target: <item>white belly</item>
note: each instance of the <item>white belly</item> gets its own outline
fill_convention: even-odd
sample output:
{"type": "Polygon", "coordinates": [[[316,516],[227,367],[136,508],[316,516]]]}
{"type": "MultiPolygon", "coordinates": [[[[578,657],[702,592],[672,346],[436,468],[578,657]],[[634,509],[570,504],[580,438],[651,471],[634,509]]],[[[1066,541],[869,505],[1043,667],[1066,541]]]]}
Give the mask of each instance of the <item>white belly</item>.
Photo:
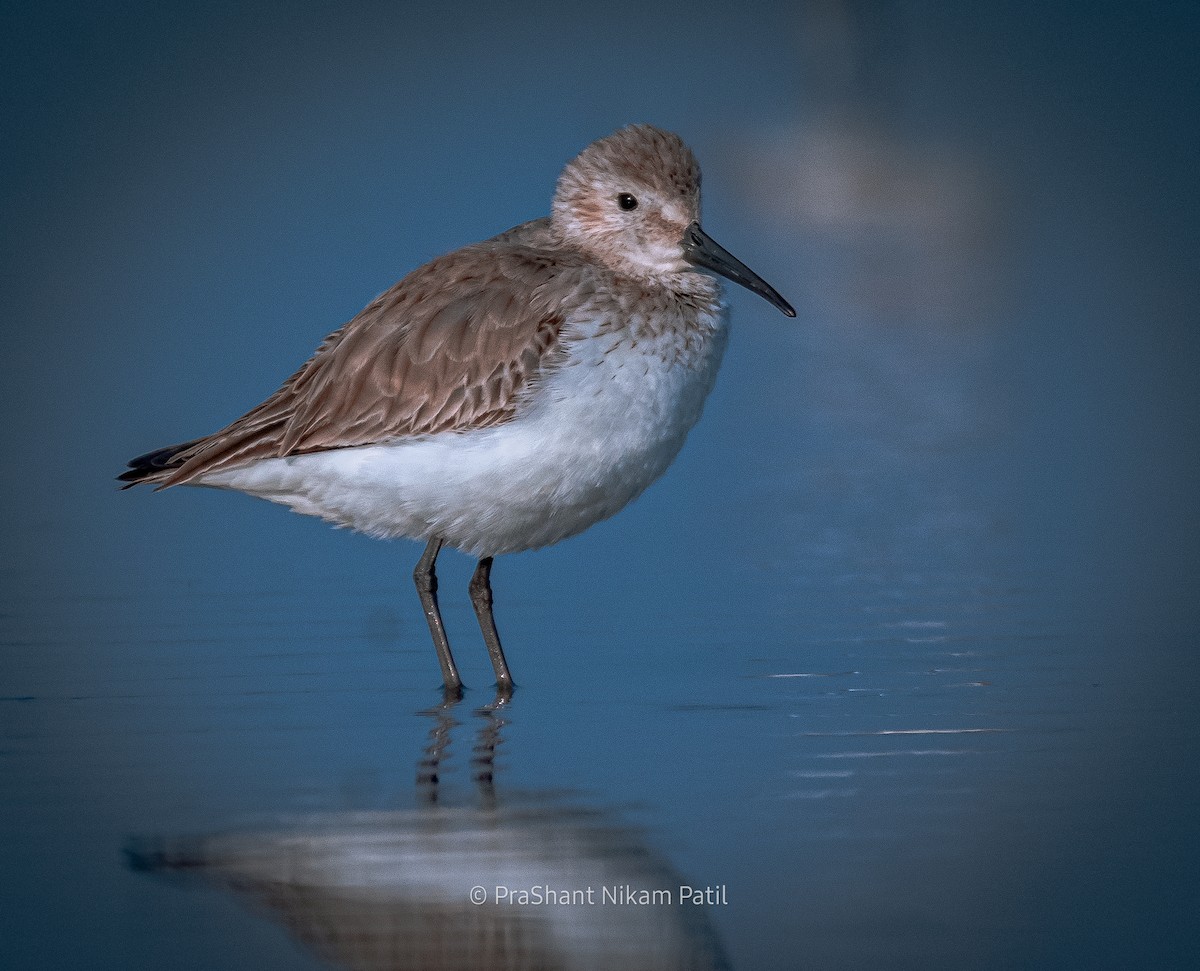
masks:
{"type": "Polygon", "coordinates": [[[443,538],[448,544],[479,557],[543,547],[575,534],[616,513],[664,473],[699,417],[723,354],[725,333],[722,321],[713,321],[717,326],[703,338],[693,333],[686,349],[678,345],[678,334],[616,344],[612,332],[576,343],[565,364],[550,374],[518,418],[494,427],[260,461],[207,476],[196,484],[246,492],[378,537],[443,538]]]}

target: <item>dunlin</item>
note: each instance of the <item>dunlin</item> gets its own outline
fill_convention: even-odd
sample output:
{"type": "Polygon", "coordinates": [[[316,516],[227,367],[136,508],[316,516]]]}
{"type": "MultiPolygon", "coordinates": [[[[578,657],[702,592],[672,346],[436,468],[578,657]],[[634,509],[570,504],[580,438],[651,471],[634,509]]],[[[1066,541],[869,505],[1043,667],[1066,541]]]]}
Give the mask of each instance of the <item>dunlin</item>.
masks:
{"type": "Polygon", "coordinates": [[[413,575],[449,693],[462,689],[439,611],[435,565],[441,547],[449,545],[479,558],[468,590],[502,691],[513,685],[492,614],[491,567],[495,555],[549,546],[615,514],[664,473],[702,413],[726,344],[726,314],[718,281],[696,269],[710,270],[758,293],[790,317],[796,313],[774,289],[705,234],[700,226],[700,169],[678,135],[638,124],[596,141],[566,166],[557,183],[550,214],[418,267],[323,342],[312,357],[267,400],[216,434],[137,456],[119,478],[128,483],[204,486],[242,491],[377,537],[407,537],[427,542],[413,575]]]}

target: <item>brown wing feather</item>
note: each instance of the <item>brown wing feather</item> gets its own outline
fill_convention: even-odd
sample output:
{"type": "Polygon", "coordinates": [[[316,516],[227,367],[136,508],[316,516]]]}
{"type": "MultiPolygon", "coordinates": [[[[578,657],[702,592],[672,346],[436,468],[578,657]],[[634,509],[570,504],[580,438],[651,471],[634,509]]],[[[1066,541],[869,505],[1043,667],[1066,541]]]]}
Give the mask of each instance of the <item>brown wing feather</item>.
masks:
{"type": "Polygon", "coordinates": [[[183,450],[172,461],[173,469],[158,479],[164,487],[194,480],[198,476],[255,459],[379,443],[409,436],[490,426],[512,419],[526,389],[553,363],[563,319],[557,308],[563,291],[581,284],[582,266],[525,244],[539,239],[540,221],[484,243],[459,250],[417,269],[324,341],[315,354],[267,400],[223,430],[183,450]]]}

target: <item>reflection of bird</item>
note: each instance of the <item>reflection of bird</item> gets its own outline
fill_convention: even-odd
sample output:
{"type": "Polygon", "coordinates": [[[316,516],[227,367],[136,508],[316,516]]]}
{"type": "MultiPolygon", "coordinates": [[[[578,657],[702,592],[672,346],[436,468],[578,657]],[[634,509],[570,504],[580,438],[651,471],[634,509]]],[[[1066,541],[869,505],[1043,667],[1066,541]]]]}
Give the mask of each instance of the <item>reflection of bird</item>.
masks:
{"type": "Polygon", "coordinates": [[[240,490],[378,537],[406,536],[428,542],[414,575],[449,691],[461,686],[437,607],[435,561],[444,543],[480,557],[469,590],[501,688],[512,684],[492,616],[489,573],[494,555],[552,545],[617,512],[665,471],[699,416],[724,350],[725,330],[719,284],[694,268],[712,270],[764,296],[791,317],[795,313],[777,292],[700,230],[700,172],[693,155],[677,136],[648,126],[630,126],[592,144],[563,170],[550,215],[444,256],[414,271],[325,341],[311,359],[265,402],[216,434],[139,456],[120,478],[130,484],[193,485],[240,490]]]}
{"type": "Polygon", "coordinates": [[[205,875],[268,907],[300,939],[331,964],[357,971],[571,969],[639,971],[704,971],[728,966],[704,908],[677,899],[681,878],[640,843],[636,832],[615,824],[604,814],[554,805],[532,805],[524,809],[482,810],[434,807],[419,811],[345,813],[309,819],[281,829],[230,833],[168,848],[130,848],[134,867],[205,875]],[[652,904],[632,902],[624,895],[641,890],[671,894],[652,904]],[[481,904],[470,898],[475,887],[484,887],[481,904]]]}
{"type": "MultiPolygon", "coordinates": [[[[646,846],[639,832],[599,811],[534,797],[510,807],[492,790],[492,757],[504,724],[495,706],[478,712],[484,719],[475,748],[476,780],[483,807],[449,806],[427,792],[423,808],[413,812],[359,812],[310,817],[280,829],[230,833],[168,846],[129,846],[129,860],[136,869],[203,874],[266,906],[300,939],[331,964],[355,971],[581,969],[592,971],[715,971],[729,966],[705,907],[679,899],[680,874],[646,846]],[[650,904],[637,902],[636,892],[659,893],[650,904]]],[[[419,771],[419,786],[435,793],[456,722],[449,704],[434,712],[436,724],[419,771]]]]}

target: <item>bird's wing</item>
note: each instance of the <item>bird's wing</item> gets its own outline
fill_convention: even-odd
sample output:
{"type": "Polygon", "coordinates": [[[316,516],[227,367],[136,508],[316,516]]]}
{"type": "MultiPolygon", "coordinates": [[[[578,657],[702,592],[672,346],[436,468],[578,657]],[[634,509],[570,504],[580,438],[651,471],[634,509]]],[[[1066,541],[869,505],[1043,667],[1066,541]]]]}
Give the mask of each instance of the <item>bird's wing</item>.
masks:
{"type": "Polygon", "coordinates": [[[206,474],[257,459],[386,442],[412,436],[473,429],[502,423],[515,416],[530,386],[555,363],[564,316],[559,305],[564,292],[585,285],[579,264],[511,240],[505,237],[459,250],[417,269],[324,341],[315,354],[270,398],[220,432],[190,444],[171,457],[170,467],[152,478],[164,487],[188,482],[206,474]]]}

